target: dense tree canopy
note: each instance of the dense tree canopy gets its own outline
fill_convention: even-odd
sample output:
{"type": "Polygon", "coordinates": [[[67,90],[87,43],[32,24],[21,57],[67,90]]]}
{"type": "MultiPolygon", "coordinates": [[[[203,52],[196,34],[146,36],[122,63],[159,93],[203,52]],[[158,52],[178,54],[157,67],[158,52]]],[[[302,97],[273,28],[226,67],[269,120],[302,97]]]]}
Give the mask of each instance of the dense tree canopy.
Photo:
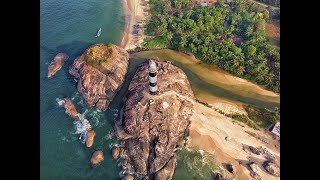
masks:
{"type": "Polygon", "coordinates": [[[166,0],[162,1],[152,0],[149,2],[155,6],[152,9],[152,16],[147,26],[147,33],[157,36],[155,38],[147,40],[144,47],[171,47],[180,50],[193,52],[199,59],[205,60],[208,64],[215,64],[237,76],[246,78],[253,81],[266,86],[276,92],[280,92],[280,56],[279,51],[272,47],[268,41],[265,34],[265,26],[269,16],[268,11],[254,3],[244,0],[232,0],[230,6],[225,6],[221,3],[213,7],[202,7],[198,5],[190,6],[190,0],[166,0]],[[177,11],[176,9],[183,9],[177,11]]]}

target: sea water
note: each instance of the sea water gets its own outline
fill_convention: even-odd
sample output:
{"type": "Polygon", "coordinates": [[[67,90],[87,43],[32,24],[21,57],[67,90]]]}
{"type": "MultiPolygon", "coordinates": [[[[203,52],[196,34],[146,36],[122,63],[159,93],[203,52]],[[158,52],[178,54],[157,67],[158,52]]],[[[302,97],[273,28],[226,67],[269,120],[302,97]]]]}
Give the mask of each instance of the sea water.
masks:
{"type": "Polygon", "coordinates": [[[93,108],[88,108],[81,98],[76,89],[77,82],[74,79],[68,72],[69,67],[75,58],[81,54],[90,45],[98,43],[112,43],[119,45],[121,41],[122,35],[125,25],[125,19],[122,8],[122,0],[40,0],[40,179],[119,179],[120,168],[117,166],[117,162],[112,159],[109,145],[117,143],[113,134],[113,124],[117,116],[117,111],[122,104],[122,98],[118,97],[110,106],[107,111],[100,111],[93,108]],[[55,75],[50,78],[46,78],[48,66],[56,54],[62,52],[67,53],[69,58],[64,65],[55,75]],[[63,97],[69,97],[76,107],[78,112],[83,119],[79,122],[75,122],[65,113],[63,97]],[[87,148],[79,139],[80,134],[85,135],[87,127],[91,125],[96,133],[95,142],[91,148],[87,148]],[[95,168],[90,168],[90,160],[91,154],[97,149],[103,150],[105,158],[103,163],[99,166],[95,168]],[[100,37],[94,37],[100,27],[102,30],[100,37]]]}

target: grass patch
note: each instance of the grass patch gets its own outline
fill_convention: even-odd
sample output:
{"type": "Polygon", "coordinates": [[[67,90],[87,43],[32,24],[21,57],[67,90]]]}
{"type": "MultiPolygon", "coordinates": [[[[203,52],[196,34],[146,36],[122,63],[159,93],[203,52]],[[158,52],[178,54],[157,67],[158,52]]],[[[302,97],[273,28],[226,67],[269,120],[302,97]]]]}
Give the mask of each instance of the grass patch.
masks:
{"type": "Polygon", "coordinates": [[[112,59],[116,56],[116,51],[112,46],[112,44],[104,44],[106,45],[98,46],[94,46],[89,49],[88,49],[84,55],[84,60],[89,63],[97,63],[99,64],[107,62],[112,59]]]}
{"type": "Polygon", "coordinates": [[[155,36],[157,37],[151,38],[150,37],[145,39],[144,42],[143,47],[148,48],[164,48],[169,47],[169,43],[165,38],[160,36],[155,36]]]}
{"type": "Polygon", "coordinates": [[[244,123],[250,127],[254,129],[258,130],[257,126],[252,123],[248,118],[247,116],[240,114],[228,114],[230,115],[225,115],[232,118],[236,120],[244,123]]]}
{"type": "Polygon", "coordinates": [[[278,121],[280,121],[280,110],[277,108],[274,109],[276,110],[271,110],[264,108],[259,108],[254,106],[248,105],[244,107],[247,112],[249,118],[257,123],[260,127],[265,128],[269,127],[272,124],[278,121]]]}
{"type": "Polygon", "coordinates": [[[199,101],[201,100],[196,99],[195,101],[206,106],[210,108],[212,108],[212,106],[205,102],[199,101]]]}

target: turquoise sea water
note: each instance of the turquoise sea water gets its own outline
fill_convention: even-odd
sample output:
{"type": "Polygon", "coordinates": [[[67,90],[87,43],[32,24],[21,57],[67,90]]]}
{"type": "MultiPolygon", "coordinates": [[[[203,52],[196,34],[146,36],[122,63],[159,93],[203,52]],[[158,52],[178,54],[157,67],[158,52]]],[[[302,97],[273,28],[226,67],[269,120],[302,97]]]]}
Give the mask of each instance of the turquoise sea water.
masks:
{"type": "Polygon", "coordinates": [[[76,83],[68,72],[69,67],[75,58],[83,52],[89,45],[102,42],[110,42],[116,44],[120,43],[125,23],[123,13],[121,0],[40,0],[40,179],[119,179],[119,174],[120,169],[117,165],[117,162],[111,159],[110,148],[115,142],[114,138],[111,138],[113,122],[117,115],[117,110],[121,104],[121,93],[114,101],[106,112],[98,112],[97,110],[88,108],[82,100],[76,89],[76,83]],[[90,121],[97,135],[94,144],[92,148],[86,148],[78,139],[72,119],[65,114],[63,107],[59,106],[56,99],[66,97],[72,98],[75,105],[79,113],[85,113],[85,117],[90,121]],[[60,52],[66,52],[70,57],[60,71],[50,79],[46,78],[48,65],[56,54],[60,52]],[[105,156],[104,162],[96,168],[91,169],[89,165],[91,154],[96,149],[102,149],[105,156]],[[95,34],[101,26],[102,32],[100,38],[95,38],[95,34]]]}

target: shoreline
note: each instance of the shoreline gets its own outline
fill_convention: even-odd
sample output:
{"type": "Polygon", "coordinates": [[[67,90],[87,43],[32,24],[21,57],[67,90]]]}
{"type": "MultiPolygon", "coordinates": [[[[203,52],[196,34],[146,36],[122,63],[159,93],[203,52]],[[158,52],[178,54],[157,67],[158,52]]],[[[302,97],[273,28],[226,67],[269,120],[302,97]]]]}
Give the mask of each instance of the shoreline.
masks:
{"type": "Polygon", "coordinates": [[[123,12],[125,16],[125,27],[122,38],[120,45],[120,47],[125,49],[126,50],[127,50],[127,46],[129,42],[129,32],[131,32],[132,22],[134,19],[134,17],[132,11],[133,8],[132,5],[129,0],[123,0],[123,12]]]}
{"type": "Polygon", "coordinates": [[[125,16],[125,26],[122,39],[120,45],[120,47],[128,51],[129,50],[133,50],[140,45],[143,41],[144,37],[143,30],[144,26],[141,22],[146,20],[147,19],[147,15],[145,11],[147,7],[145,2],[142,0],[123,0],[123,12],[125,16]],[[137,27],[133,27],[138,24],[140,25],[137,27]],[[141,24],[138,23],[140,22],[141,24]]]}

